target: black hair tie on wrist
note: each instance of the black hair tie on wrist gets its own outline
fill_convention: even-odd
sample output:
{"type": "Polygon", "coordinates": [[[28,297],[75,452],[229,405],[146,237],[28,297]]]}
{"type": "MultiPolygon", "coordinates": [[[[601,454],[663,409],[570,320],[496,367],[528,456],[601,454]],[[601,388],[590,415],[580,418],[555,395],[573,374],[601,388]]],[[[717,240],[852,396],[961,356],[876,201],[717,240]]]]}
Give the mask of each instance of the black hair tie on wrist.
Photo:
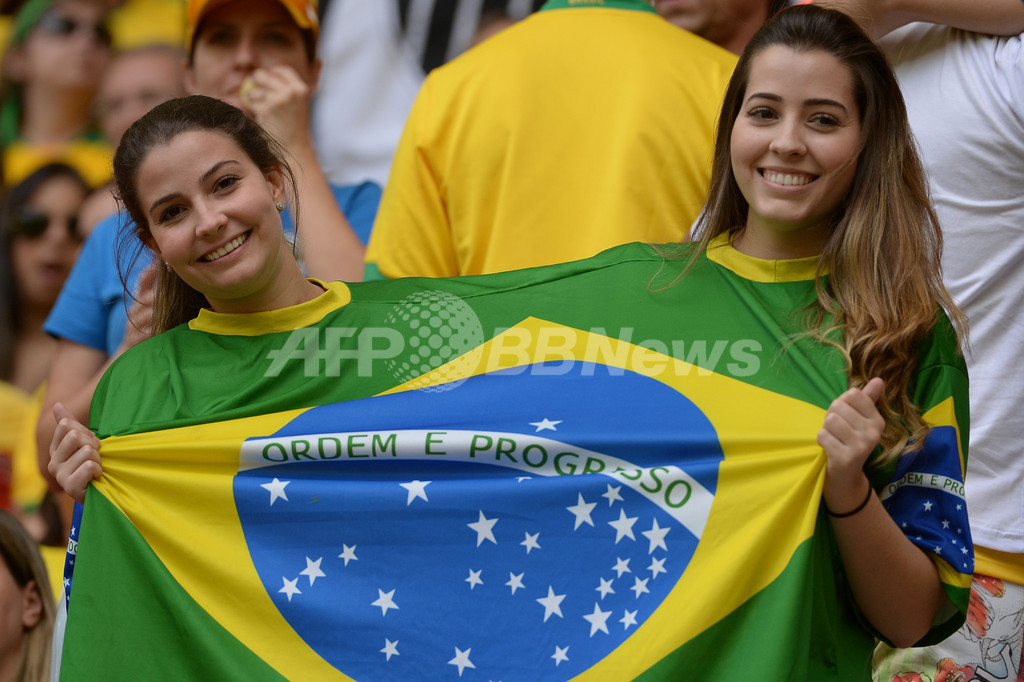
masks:
{"type": "Polygon", "coordinates": [[[866,497],[864,499],[856,508],[851,511],[843,513],[836,513],[829,509],[827,504],[823,503],[826,513],[833,518],[844,518],[852,516],[863,510],[869,502],[874,492],[873,488],[869,483],[866,497]]]}

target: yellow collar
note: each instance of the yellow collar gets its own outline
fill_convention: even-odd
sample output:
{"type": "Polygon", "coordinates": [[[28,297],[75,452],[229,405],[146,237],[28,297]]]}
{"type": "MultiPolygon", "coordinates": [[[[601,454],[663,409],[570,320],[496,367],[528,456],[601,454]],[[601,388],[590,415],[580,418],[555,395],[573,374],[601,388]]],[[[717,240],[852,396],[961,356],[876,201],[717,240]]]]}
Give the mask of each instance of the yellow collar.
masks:
{"type": "Polygon", "coordinates": [[[707,254],[708,259],[744,278],[751,281],[769,283],[808,281],[814,279],[818,269],[819,256],[782,260],[765,260],[744,254],[733,247],[730,233],[723,233],[713,238],[708,245],[707,254]]]}
{"type": "Polygon", "coordinates": [[[199,315],[188,323],[189,329],[227,336],[255,336],[292,330],[312,326],[319,322],[328,314],[348,304],[351,300],[351,293],[346,284],[340,281],[324,283],[311,277],[310,281],[324,288],[325,292],[311,300],[297,305],[270,311],[240,314],[217,313],[207,309],[200,310],[199,315]]]}

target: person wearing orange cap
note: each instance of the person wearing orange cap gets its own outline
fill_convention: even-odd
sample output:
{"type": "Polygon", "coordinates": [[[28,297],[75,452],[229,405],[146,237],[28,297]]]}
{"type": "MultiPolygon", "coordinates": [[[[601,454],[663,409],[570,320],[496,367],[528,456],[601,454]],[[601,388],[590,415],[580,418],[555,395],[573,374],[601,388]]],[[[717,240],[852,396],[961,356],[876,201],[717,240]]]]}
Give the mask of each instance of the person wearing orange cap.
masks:
{"type": "Polygon", "coordinates": [[[299,202],[305,215],[303,237],[305,262],[309,271],[326,280],[361,278],[363,247],[338,208],[315,154],[309,123],[310,100],[319,80],[320,64],[315,48],[319,30],[316,0],[190,0],[188,6],[186,87],[190,92],[216,97],[242,108],[271,133],[294,157],[299,173],[299,202]]]}

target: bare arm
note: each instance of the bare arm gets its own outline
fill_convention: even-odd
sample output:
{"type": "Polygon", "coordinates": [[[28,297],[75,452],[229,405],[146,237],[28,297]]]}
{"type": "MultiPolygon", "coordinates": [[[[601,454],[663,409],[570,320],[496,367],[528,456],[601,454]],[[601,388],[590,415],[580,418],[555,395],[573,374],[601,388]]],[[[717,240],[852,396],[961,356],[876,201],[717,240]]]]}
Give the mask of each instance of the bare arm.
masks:
{"type": "Polygon", "coordinates": [[[302,224],[299,236],[302,247],[301,255],[309,275],[328,281],[338,280],[357,281],[362,279],[365,250],[338,205],[328,182],[316,157],[309,126],[309,112],[312,89],[290,67],[279,66],[269,69],[259,69],[251,75],[255,87],[248,91],[247,103],[255,119],[269,131],[293,157],[302,224]]]}
{"type": "MultiPolygon", "coordinates": [[[[945,597],[937,571],[932,561],[901,532],[876,495],[871,494],[865,507],[852,515],[830,518],[841,556],[855,599],[863,614],[882,635],[898,647],[912,646],[927,633],[945,597]]],[[[862,389],[850,389],[831,404],[817,442],[825,449],[828,460],[823,496],[826,507],[834,514],[845,514],[857,508],[871,487],[864,471],[864,464],[881,437],[884,421],[875,405],[884,387],[882,380],[875,377],[862,389]]]]}
{"type": "Polygon", "coordinates": [[[1024,2],[1019,0],[928,0],[815,0],[815,4],[831,7],[844,11],[858,21],[868,34],[876,39],[906,24],[917,21],[947,25],[956,28],[996,35],[1014,35],[1024,31],[1024,2]]]}
{"type": "Polygon", "coordinates": [[[83,424],[88,424],[91,400],[96,387],[103,374],[113,361],[128,349],[150,336],[152,332],[153,301],[159,263],[147,267],[139,277],[137,299],[130,309],[123,339],[115,354],[109,358],[104,351],[65,339],[60,339],[50,368],[43,405],[36,427],[37,453],[39,469],[53,491],[59,491],[58,484],[48,470],[50,458],[49,447],[57,425],[53,415],[53,406],[59,402],[77,420],[83,424]]]}

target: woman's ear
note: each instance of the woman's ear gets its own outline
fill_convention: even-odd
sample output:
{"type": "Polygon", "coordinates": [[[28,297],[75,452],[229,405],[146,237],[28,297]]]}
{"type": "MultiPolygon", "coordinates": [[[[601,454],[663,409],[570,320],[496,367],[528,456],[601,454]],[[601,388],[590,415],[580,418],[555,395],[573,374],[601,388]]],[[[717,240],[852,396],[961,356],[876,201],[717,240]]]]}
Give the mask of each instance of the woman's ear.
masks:
{"type": "Polygon", "coordinates": [[[140,229],[136,229],[136,235],[143,244],[148,248],[159,258],[161,257],[159,248],[151,233],[140,229]]]}
{"type": "Polygon", "coordinates": [[[22,603],[22,623],[24,629],[29,630],[35,627],[41,621],[43,610],[43,600],[37,584],[34,580],[30,580],[25,586],[22,591],[23,602],[22,603]]]}
{"type": "Polygon", "coordinates": [[[184,58],[181,63],[181,72],[182,80],[186,93],[191,94],[198,94],[195,76],[193,69],[187,58],[184,58]]]}
{"type": "Polygon", "coordinates": [[[285,178],[284,174],[278,166],[264,174],[272,196],[275,201],[279,201],[288,202],[285,178]]]}

